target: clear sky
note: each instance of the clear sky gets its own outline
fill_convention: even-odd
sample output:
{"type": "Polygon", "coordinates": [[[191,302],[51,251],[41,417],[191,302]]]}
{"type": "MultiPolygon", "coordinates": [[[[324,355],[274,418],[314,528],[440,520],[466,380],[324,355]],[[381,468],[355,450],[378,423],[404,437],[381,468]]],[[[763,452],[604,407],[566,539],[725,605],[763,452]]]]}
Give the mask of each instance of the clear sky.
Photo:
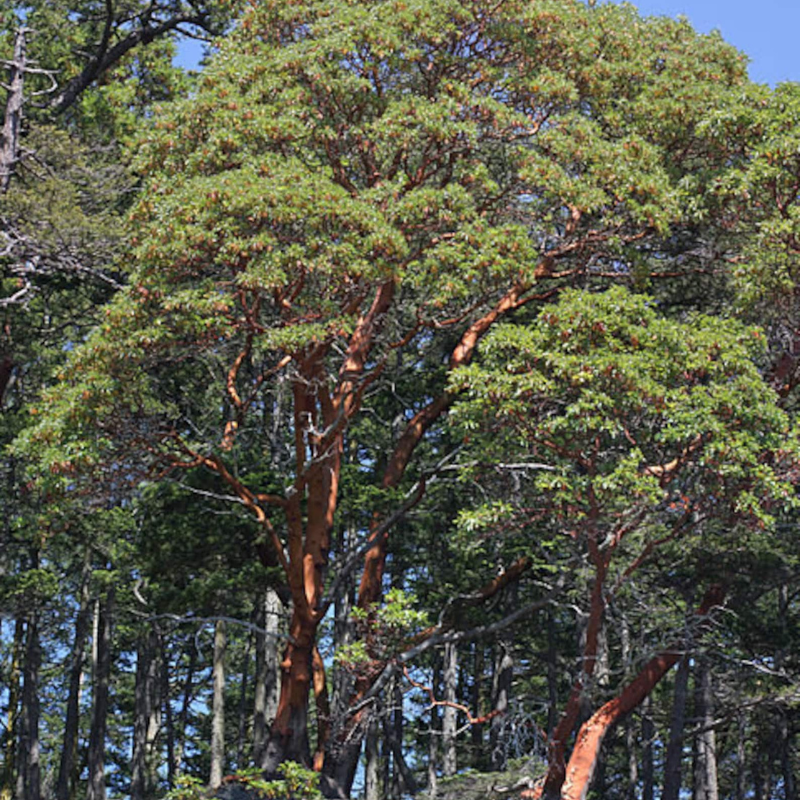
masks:
{"type": "Polygon", "coordinates": [[[725,39],[750,57],[750,76],[752,80],[773,85],[782,81],[800,81],[800,0],[640,0],[632,2],[643,15],[686,16],[697,30],[703,33],[718,29],[725,39]]]}
{"type": "MultiPolygon", "coordinates": [[[[748,55],[750,59],[750,76],[752,80],[773,85],[786,80],[800,81],[800,0],[634,0],[634,4],[643,15],[663,15],[673,17],[684,14],[699,32],[706,33],[717,28],[726,40],[748,55]]],[[[183,42],[177,62],[185,66],[196,67],[202,49],[197,42],[183,42]]]]}

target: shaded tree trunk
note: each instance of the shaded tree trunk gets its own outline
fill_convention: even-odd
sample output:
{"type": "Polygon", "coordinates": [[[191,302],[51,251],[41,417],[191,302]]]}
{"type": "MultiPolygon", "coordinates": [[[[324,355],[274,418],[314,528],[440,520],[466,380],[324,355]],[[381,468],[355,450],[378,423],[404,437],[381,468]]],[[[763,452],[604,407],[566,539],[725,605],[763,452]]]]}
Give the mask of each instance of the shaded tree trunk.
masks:
{"type": "Polygon", "coordinates": [[[365,800],[381,800],[381,786],[379,737],[380,729],[375,714],[370,717],[365,743],[366,762],[365,767],[365,800]]]}
{"type": "Polygon", "coordinates": [[[180,773],[187,731],[189,711],[193,694],[194,675],[196,666],[197,654],[196,648],[192,642],[189,648],[187,669],[183,687],[181,708],[177,720],[177,728],[178,738],[174,758],[174,773],[180,773]]]}
{"type": "Polygon", "coordinates": [[[166,640],[161,631],[158,637],[161,671],[160,675],[161,687],[161,696],[163,703],[165,722],[167,766],[167,782],[170,789],[175,788],[176,768],[176,748],[174,714],[173,713],[170,682],[170,663],[166,640]]]}
{"type": "Polygon", "coordinates": [[[88,753],[88,769],[87,800],[105,800],[106,795],[104,758],[106,741],[111,660],[111,645],[113,625],[114,587],[109,587],[102,599],[97,602],[95,628],[92,720],[88,753]]]}
{"type": "Polygon", "coordinates": [[[23,116],[24,96],[24,80],[27,64],[27,36],[29,29],[22,27],[15,34],[14,48],[12,61],[8,64],[9,72],[6,103],[0,150],[0,193],[7,193],[19,156],[20,146],[19,142],[23,116]]]}
{"type": "Polygon", "coordinates": [[[247,712],[246,705],[250,676],[249,672],[250,668],[251,652],[253,636],[248,636],[241,670],[240,691],[238,709],[237,744],[236,747],[236,765],[237,769],[243,769],[245,766],[245,744],[247,729],[247,712]]]}
{"type": "Polygon", "coordinates": [[[211,762],[209,784],[212,789],[216,789],[221,785],[224,772],[225,756],[225,654],[227,643],[225,625],[224,621],[218,619],[215,624],[214,633],[213,665],[212,669],[213,679],[212,720],[211,742],[210,746],[211,762]]]}
{"type": "Polygon", "coordinates": [[[131,800],[143,800],[150,796],[153,786],[153,778],[151,766],[152,759],[151,750],[153,734],[153,726],[156,701],[156,682],[158,678],[158,666],[156,654],[156,635],[151,629],[141,635],[137,650],[137,662],[134,693],[134,723],[132,757],[131,800]]]}
{"type": "Polygon", "coordinates": [[[779,720],[778,733],[781,744],[781,763],[784,793],[784,800],[798,800],[797,787],[797,780],[793,762],[792,736],[788,711],[785,706],[779,709],[779,720]]]}
{"type": "Polygon", "coordinates": [[[447,704],[443,707],[442,718],[442,732],[443,754],[442,767],[444,777],[451,777],[457,773],[457,753],[456,744],[457,722],[457,709],[452,705],[456,702],[457,694],[458,654],[456,645],[452,643],[447,643],[444,649],[444,665],[443,670],[444,692],[444,699],[447,704]]]}
{"type": "Polygon", "coordinates": [[[641,769],[642,800],[654,800],[654,762],[653,745],[655,738],[655,729],[651,715],[651,701],[649,696],[642,704],[641,731],[641,738],[642,742],[641,753],[642,764],[641,769]]]}
{"type": "Polygon", "coordinates": [[[89,555],[87,550],[82,573],[79,594],[79,606],[75,626],[75,635],[70,660],[70,673],[63,742],[56,788],[56,800],[69,800],[77,777],[77,756],[80,716],[80,695],[84,665],[85,651],[90,629],[91,613],[89,590],[89,581],[91,570],[89,555]]]}
{"type": "Polygon", "coordinates": [[[713,727],[713,710],[712,681],[707,659],[701,656],[696,660],[695,667],[694,708],[696,724],[700,725],[700,730],[695,739],[693,794],[693,800],[718,800],[717,760],[716,755],[716,739],[713,727]]]}
{"type": "MultiPolygon", "coordinates": [[[[482,643],[476,643],[473,647],[473,667],[471,701],[473,717],[478,718],[482,717],[484,674],[484,648],[482,643]]],[[[470,735],[472,750],[471,767],[481,769],[481,756],[483,749],[483,734],[484,726],[480,723],[471,724],[470,735]]]]}
{"type": "Polygon", "coordinates": [[[670,721],[670,732],[666,755],[664,771],[664,785],[662,795],[662,800],[678,800],[682,782],[682,764],[684,741],[684,733],[690,669],[690,662],[688,654],[684,654],[679,663],[675,678],[672,709],[670,721]]]}
{"type": "Polygon", "coordinates": [[[39,678],[41,663],[41,648],[39,634],[39,617],[37,609],[30,609],[26,616],[25,659],[24,657],[22,700],[19,730],[19,764],[17,778],[17,796],[26,800],[41,800],[41,778],[39,724],[39,678]]]}
{"type": "Polygon", "coordinates": [[[490,732],[490,763],[492,771],[500,771],[505,769],[507,757],[506,744],[502,738],[502,733],[505,714],[509,707],[510,693],[513,674],[513,660],[508,643],[503,640],[498,640],[493,683],[493,710],[499,712],[492,718],[490,732]]]}
{"type": "Polygon", "coordinates": [[[20,666],[22,662],[25,644],[25,622],[21,614],[15,619],[13,639],[7,671],[8,691],[8,707],[6,728],[7,732],[3,769],[3,795],[10,797],[14,794],[16,787],[18,742],[19,734],[19,709],[21,678],[20,666]]]}
{"type": "Polygon", "coordinates": [[[278,595],[273,588],[267,588],[262,601],[258,604],[256,625],[266,633],[256,632],[256,661],[255,672],[253,734],[254,762],[263,767],[269,736],[269,725],[276,716],[278,701],[279,685],[278,650],[282,604],[278,595]]]}

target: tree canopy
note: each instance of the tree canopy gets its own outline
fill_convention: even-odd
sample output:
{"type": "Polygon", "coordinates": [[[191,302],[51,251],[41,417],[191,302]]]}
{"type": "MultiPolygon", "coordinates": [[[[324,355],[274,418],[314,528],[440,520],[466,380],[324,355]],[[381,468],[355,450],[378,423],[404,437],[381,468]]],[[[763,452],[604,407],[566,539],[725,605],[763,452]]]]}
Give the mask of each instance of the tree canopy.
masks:
{"type": "MultiPolygon", "coordinates": [[[[769,90],[748,84],[744,57],[715,34],[699,36],[686,21],[641,17],[631,5],[472,0],[264,1],[250,6],[219,44],[191,91],[144,113],[125,91],[112,116],[119,136],[136,129],[132,168],[140,180],[121,237],[98,257],[123,287],[65,342],[52,384],[34,404],[13,453],[31,461],[38,491],[56,508],[118,509],[141,520],[127,547],[106,559],[129,570],[132,596],[101,590],[95,631],[125,603],[147,618],[129,633],[137,649],[133,785],[142,798],[159,782],[146,766],[147,720],[159,702],[148,673],[161,665],[164,714],[170,713],[170,663],[187,686],[180,725],[189,730],[194,661],[190,646],[165,640],[164,619],[214,618],[211,776],[221,774],[226,646],[249,664],[251,641],[229,631],[232,619],[250,614],[256,653],[252,761],[271,778],[292,761],[320,773],[323,794],[349,797],[365,750],[367,795],[375,799],[377,727],[382,724],[397,791],[414,792],[423,747],[408,737],[430,736],[428,786],[434,795],[440,734],[444,773],[456,768],[456,713],[470,722],[479,767],[485,725],[495,767],[509,750],[512,632],[526,618],[516,674],[533,695],[548,694],[543,761],[527,797],[586,797],[609,729],[658,695],[679,651],[743,647],[715,610],[744,596],[737,571],[778,563],[779,625],[796,625],[796,566],[787,555],[784,532],[796,517],[795,344],[795,86],[769,90]],[[427,729],[405,727],[404,680],[427,704],[427,729]],[[266,736],[264,685],[277,668],[281,679],[266,736]],[[281,600],[286,629],[267,624],[264,597],[281,600]],[[474,660],[458,682],[455,662],[469,652],[474,660]],[[217,517],[222,540],[198,530],[217,517]],[[237,573],[248,586],[235,603],[237,573]]],[[[126,13],[109,5],[95,56],[77,63],[54,107],[116,51],[172,30],[221,27],[225,9],[178,5],[126,13]]],[[[83,205],[87,225],[108,232],[107,208],[83,205]]],[[[696,669],[696,715],[712,711],[699,692],[709,673],[696,669]]],[[[238,768],[244,766],[246,715],[240,711],[238,768]]],[[[787,727],[785,776],[796,761],[787,727]]],[[[242,706],[250,690],[248,671],[239,676],[242,706]]],[[[169,782],[180,763],[172,737],[169,782]]],[[[7,202],[25,206],[22,190],[7,202]]]]}

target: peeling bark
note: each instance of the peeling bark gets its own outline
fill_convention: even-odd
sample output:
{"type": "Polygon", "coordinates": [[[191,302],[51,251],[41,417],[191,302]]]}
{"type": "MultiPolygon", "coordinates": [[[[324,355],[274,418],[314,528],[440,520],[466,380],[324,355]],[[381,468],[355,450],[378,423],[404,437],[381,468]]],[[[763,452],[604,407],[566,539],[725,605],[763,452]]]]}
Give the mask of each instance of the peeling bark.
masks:
{"type": "MultiPolygon", "coordinates": [[[[557,796],[562,800],[585,800],[600,757],[602,743],[609,730],[644,701],[663,677],[681,659],[684,646],[683,642],[675,645],[652,658],[639,673],[636,678],[623,689],[618,696],[605,704],[590,717],[580,728],[565,774],[563,783],[557,796]]],[[[721,604],[724,594],[719,586],[713,586],[707,593],[695,615],[704,620],[712,610],[721,604]]],[[[541,789],[521,793],[523,798],[541,797],[541,789]]]]}

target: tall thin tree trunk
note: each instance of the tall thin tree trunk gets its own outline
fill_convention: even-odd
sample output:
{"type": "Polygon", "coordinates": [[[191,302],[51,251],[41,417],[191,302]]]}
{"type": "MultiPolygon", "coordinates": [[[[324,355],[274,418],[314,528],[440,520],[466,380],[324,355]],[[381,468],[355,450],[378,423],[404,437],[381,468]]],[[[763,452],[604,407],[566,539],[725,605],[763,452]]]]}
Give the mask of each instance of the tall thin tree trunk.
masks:
{"type": "Polygon", "coordinates": [[[718,800],[718,789],[715,733],[713,727],[713,706],[711,674],[707,659],[702,656],[696,659],[695,668],[694,714],[696,723],[701,727],[695,741],[694,776],[693,787],[693,800],[718,800]]]}
{"type": "Polygon", "coordinates": [[[661,800],[678,800],[682,782],[682,764],[684,741],[684,734],[690,665],[688,654],[684,654],[679,663],[675,678],[669,736],[664,769],[664,785],[661,800]]]}
{"type": "Polygon", "coordinates": [[[80,721],[80,696],[85,656],[85,651],[90,629],[91,612],[89,590],[89,581],[91,573],[90,553],[87,549],[82,572],[79,594],[79,606],[75,626],[75,635],[70,660],[70,673],[63,741],[56,788],[56,800],[69,800],[76,780],[77,755],[80,721]]]}
{"type": "Polygon", "coordinates": [[[158,639],[161,670],[160,674],[161,688],[161,696],[164,712],[167,764],[167,782],[170,789],[175,788],[176,770],[175,762],[176,756],[175,727],[170,684],[170,663],[166,640],[163,632],[159,631],[158,639]]]}
{"type": "Polygon", "coordinates": [[[376,714],[371,714],[369,722],[365,742],[366,763],[365,768],[365,800],[381,800],[381,788],[379,734],[380,730],[376,714]]]}
{"type": "MultiPolygon", "coordinates": [[[[482,716],[484,674],[484,648],[482,642],[475,642],[473,649],[473,677],[471,699],[473,717],[478,718],[482,716]]],[[[481,757],[483,749],[483,724],[472,724],[470,730],[471,746],[472,750],[471,757],[471,767],[480,769],[481,765],[481,757]]]]}
{"type": "MultiPolygon", "coordinates": [[[[436,800],[438,789],[439,747],[440,741],[440,723],[438,707],[434,705],[430,710],[428,765],[428,795],[431,800],[436,800]]],[[[434,691],[441,681],[441,658],[438,652],[433,655],[433,669],[432,684],[434,691]]]]}
{"type": "Polygon", "coordinates": [[[240,691],[238,711],[237,741],[236,752],[236,763],[237,769],[243,769],[245,765],[244,760],[245,743],[247,732],[247,695],[249,687],[249,674],[252,644],[253,636],[248,636],[247,643],[245,650],[241,672],[240,691]]]}
{"type": "Polygon", "coordinates": [[[651,714],[651,701],[649,696],[642,704],[641,729],[641,740],[642,744],[641,751],[641,768],[642,800],[654,800],[654,761],[653,746],[655,738],[655,729],[651,714]]]}
{"type": "Polygon", "coordinates": [[[93,704],[88,756],[88,771],[87,800],[105,800],[106,795],[105,778],[105,764],[104,760],[109,700],[109,690],[111,659],[111,645],[113,625],[113,612],[115,592],[113,587],[108,587],[105,596],[98,603],[96,617],[95,653],[93,683],[93,704]]]}
{"type": "MultiPolygon", "coordinates": [[[[626,800],[636,800],[639,783],[639,766],[635,728],[633,719],[629,716],[625,721],[625,745],[628,763],[628,778],[626,792],[626,800]]],[[[627,619],[623,614],[620,623],[620,633],[623,664],[626,671],[631,668],[631,653],[630,628],[627,619]]]]}
{"type": "Polygon", "coordinates": [[[265,632],[258,631],[256,635],[256,657],[254,697],[253,740],[254,763],[263,767],[269,736],[269,726],[277,713],[279,686],[279,674],[278,649],[282,604],[276,591],[268,586],[257,610],[257,626],[265,632]]]}
{"type": "Polygon", "coordinates": [[[156,639],[154,631],[151,629],[140,635],[137,651],[137,662],[134,695],[135,712],[133,737],[132,758],[131,800],[144,800],[150,795],[152,788],[151,747],[154,736],[153,728],[155,708],[155,684],[158,668],[156,654],[156,639]]]}
{"type": "Polygon", "coordinates": [[[443,773],[444,777],[451,777],[457,773],[457,753],[456,744],[457,722],[457,710],[454,705],[457,697],[458,652],[455,643],[447,643],[444,649],[444,665],[443,669],[444,699],[447,704],[443,707],[442,718],[443,759],[442,761],[443,773]]]}
{"type": "Polygon", "coordinates": [[[19,613],[15,619],[13,639],[10,655],[10,661],[7,669],[8,681],[8,707],[6,728],[7,732],[6,746],[4,751],[3,782],[2,790],[3,796],[10,797],[14,795],[17,775],[17,761],[19,730],[20,721],[19,708],[21,681],[21,666],[25,644],[25,624],[23,615],[19,613]]]}
{"type": "Polygon", "coordinates": [[[38,609],[32,608],[27,612],[25,655],[23,667],[23,682],[19,745],[19,765],[17,778],[18,796],[27,800],[41,800],[41,779],[39,725],[39,676],[41,664],[41,650],[38,623],[38,609]]]}
{"type": "Polygon", "coordinates": [[[19,142],[23,116],[24,96],[24,78],[27,66],[26,52],[29,29],[22,27],[15,33],[13,60],[8,64],[9,74],[6,103],[0,149],[0,193],[7,193],[18,160],[20,148],[19,142]]]}
{"type": "Polygon", "coordinates": [[[493,710],[499,712],[492,719],[490,731],[490,744],[491,748],[490,759],[491,769],[496,772],[505,769],[507,757],[506,744],[502,738],[502,732],[505,721],[504,717],[509,705],[511,685],[513,674],[513,660],[510,649],[509,643],[503,640],[498,640],[495,661],[495,669],[493,681],[493,710]]]}
{"type": "Polygon", "coordinates": [[[788,712],[786,707],[780,707],[779,712],[779,722],[778,733],[781,744],[781,763],[784,793],[784,800],[798,800],[797,787],[797,780],[793,764],[792,737],[788,712]]]}
{"type": "Polygon", "coordinates": [[[180,775],[187,732],[189,712],[194,688],[194,676],[197,658],[197,649],[191,642],[188,655],[189,660],[184,681],[181,707],[177,721],[177,730],[178,736],[174,756],[174,772],[180,775]]]}
{"type": "Polygon", "coordinates": [[[747,725],[745,714],[740,711],[737,717],[736,767],[736,785],[735,800],[745,800],[746,794],[747,767],[746,748],[747,725]]]}
{"type": "Polygon", "coordinates": [[[215,624],[214,635],[213,668],[212,728],[211,737],[211,766],[209,784],[211,788],[215,789],[221,785],[224,771],[225,755],[225,709],[224,704],[225,682],[225,668],[224,664],[227,641],[224,621],[218,619],[215,624]]]}

